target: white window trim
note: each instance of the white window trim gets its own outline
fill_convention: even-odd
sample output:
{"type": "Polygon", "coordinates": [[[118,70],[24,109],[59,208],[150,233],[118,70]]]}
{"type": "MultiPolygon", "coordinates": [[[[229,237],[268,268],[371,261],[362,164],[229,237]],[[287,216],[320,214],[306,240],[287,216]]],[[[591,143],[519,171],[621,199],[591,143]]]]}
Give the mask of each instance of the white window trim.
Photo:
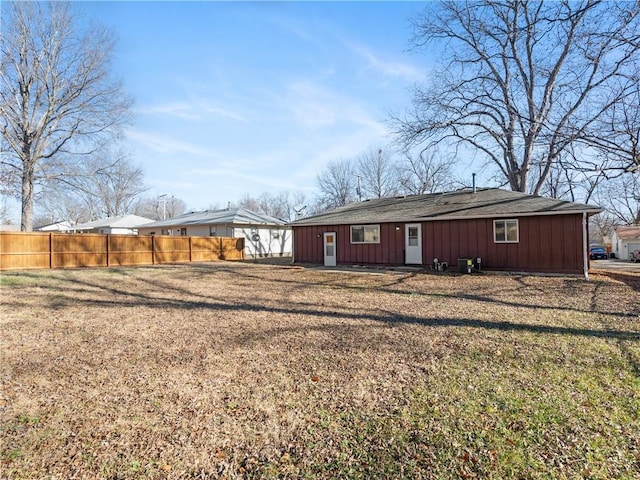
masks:
{"type": "Polygon", "coordinates": [[[350,228],[350,243],[353,244],[379,244],[380,242],[381,233],[380,226],[379,224],[372,224],[368,225],[351,225],[350,228]],[[377,227],[378,231],[378,240],[374,242],[372,241],[353,242],[353,229],[356,228],[362,228],[366,229],[368,227],[377,227]]]}
{"type": "Polygon", "coordinates": [[[518,219],[501,219],[493,221],[493,231],[494,243],[504,244],[505,243],[519,243],[519,223],[518,219]],[[516,240],[506,240],[507,232],[507,222],[516,222],[516,240]],[[496,240],[496,224],[499,222],[504,223],[505,231],[505,240],[496,240]]]}

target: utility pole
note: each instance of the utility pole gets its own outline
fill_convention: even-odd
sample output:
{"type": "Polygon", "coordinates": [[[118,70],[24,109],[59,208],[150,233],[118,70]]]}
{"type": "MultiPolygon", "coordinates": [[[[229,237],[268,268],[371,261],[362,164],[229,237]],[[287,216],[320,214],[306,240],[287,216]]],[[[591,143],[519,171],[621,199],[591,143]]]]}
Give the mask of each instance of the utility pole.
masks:
{"type": "Polygon", "coordinates": [[[163,194],[158,197],[163,199],[163,212],[162,219],[165,220],[166,218],[166,198],[167,194],[163,194]]]}
{"type": "Polygon", "coordinates": [[[362,176],[357,174],[356,175],[358,183],[357,188],[357,194],[360,202],[362,201],[361,186],[361,180],[362,176]]]}

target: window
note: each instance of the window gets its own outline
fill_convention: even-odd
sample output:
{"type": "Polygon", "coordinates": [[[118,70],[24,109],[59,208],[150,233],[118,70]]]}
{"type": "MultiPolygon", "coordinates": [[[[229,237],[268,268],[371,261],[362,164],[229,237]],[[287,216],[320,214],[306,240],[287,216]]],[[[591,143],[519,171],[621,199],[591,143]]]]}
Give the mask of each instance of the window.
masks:
{"type": "Polygon", "coordinates": [[[351,226],[351,243],[380,243],[380,225],[366,225],[364,226],[351,226]]]}
{"type": "Polygon", "coordinates": [[[494,220],[494,243],[519,243],[518,220],[494,220]]]}
{"type": "Polygon", "coordinates": [[[217,232],[216,231],[216,227],[214,226],[210,226],[209,231],[209,236],[215,237],[217,232]]]}
{"type": "Polygon", "coordinates": [[[187,234],[187,228],[180,228],[180,235],[182,236],[186,236],[187,234]]]}
{"type": "Polygon", "coordinates": [[[408,227],[408,246],[418,246],[419,244],[419,227],[415,226],[410,226],[412,227],[408,227]]]}

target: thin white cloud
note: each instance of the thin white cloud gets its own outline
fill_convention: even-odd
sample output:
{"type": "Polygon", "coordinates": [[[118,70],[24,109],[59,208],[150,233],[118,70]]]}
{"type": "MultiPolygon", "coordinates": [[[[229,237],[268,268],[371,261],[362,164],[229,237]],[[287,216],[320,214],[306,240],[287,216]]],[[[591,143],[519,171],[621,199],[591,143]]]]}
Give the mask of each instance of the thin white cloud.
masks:
{"type": "Polygon", "coordinates": [[[232,110],[209,103],[207,99],[197,98],[189,102],[174,102],[137,108],[135,113],[145,115],[150,115],[154,116],[161,115],[166,115],[175,117],[186,120],[201,120],[208,114],[236,120],[246,122],[247,118],[243,115],[232,110]]]}
{"type": "Polygon", "coordinates": [[[135,113],[146,115],[167,115],[189,120],[196,120],[201,117],[193,112],[193,107],[191,104],[184,102],[176,102],[164,104],[135,108],[135,113]]]}
{"type": "Polygon", "coordinates": [[[228,118],[244,122],[247,122],[248,120],[245,116],[240,114],[223,108],[210,106],[203,106],[204,111],[227,118],[228,118]]]}
{"type": "Polygon", "coordinates": [[[386,128],[374,118],[362,101],[310,81],[300,81],[289,84],[285,92],[283,103],[287,105],[297,125],[301,125],[307,128],[315,128],[334,127],[340,125],[349,129],[358,126],[365,126],[374,130],[378,134],[386,134],[386,128]]]}
{"type": "Polygon", "coordinates": [[[200,156],[215,156],[214,153],[207,149],[191,143],[168,137],[165,135],[158,135],[136,130],[131,130],[127,132],[127,137],[131,140],[158,153],[167,154],[185,153],[200,156]]]}
{"type": "Polygon", "coordinates": [[[410,82],[414,82],[424,77],[424,72],[412,65],[404,62],[386,59],[384,59],[373,51],[372,49],[365,45],[349,41],[345,41],[346,45],[356,54],[365,60],[367,64],[366,69],[375,71],[387,77],[402,78],[410,82]]]}

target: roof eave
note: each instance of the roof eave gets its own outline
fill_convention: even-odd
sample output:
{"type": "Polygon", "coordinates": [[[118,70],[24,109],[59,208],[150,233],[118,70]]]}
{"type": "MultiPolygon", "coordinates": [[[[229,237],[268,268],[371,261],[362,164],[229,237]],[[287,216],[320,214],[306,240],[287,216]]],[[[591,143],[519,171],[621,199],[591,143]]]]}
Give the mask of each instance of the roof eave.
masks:
{"type": "Polygon", "coordinates": [[[427,222],[448,220],[470,220],[475,219],[498,218],[526,217],[539,216],[567,215],[587,213],[587,215],[594,215],[602,212],[603,209],[596,208],[588,209],[565,211],[552,211],[490,214],[478,215],[440,215],[425,217],[404,217],[392,219],[388,219],[382,218],[378,220],[352,221],[324,221],[305,223],[299,223],[293,222],[288,225],[294,227],[337,225],[348,224],[352,225],[361,224],[368,224],[391,223],[397,222],[402,223],[408,223],[427,222]]]}

